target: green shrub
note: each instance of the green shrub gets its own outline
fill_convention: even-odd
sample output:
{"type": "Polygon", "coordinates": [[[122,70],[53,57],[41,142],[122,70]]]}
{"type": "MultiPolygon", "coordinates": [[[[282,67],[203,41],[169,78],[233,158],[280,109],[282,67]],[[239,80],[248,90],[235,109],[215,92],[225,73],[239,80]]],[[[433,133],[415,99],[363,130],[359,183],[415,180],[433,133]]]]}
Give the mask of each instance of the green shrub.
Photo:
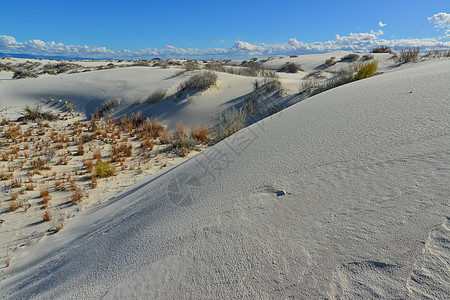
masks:
{"type": "Polygon", "coordinates": [[[95,165],[95,172],[98,177],[103,178],[109,177],[115,175],[116,173],[116,167],[110,162],[105,162],[98,160],[95,165]]]}
{"type": "Polygon", "coordinates": [[[377,63],[376,61],[372,61],[365,64],[358,70],[356,75],[354,76],[354,80],[359,80],[373,76],[377,69],[377,63]]]}

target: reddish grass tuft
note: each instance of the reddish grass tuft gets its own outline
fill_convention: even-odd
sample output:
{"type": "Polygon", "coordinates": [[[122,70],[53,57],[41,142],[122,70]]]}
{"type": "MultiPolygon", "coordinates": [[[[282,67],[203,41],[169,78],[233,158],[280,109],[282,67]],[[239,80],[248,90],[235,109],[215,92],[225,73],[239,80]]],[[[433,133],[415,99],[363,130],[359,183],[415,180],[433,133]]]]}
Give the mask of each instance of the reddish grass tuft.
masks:
{"type": "Polygon", "coordinates": [[[204,143],[207,141],[208,137],[208,131],[205,125],[203,124],[198,128],[193,127],[191,130],[191,136],[197,139],[202,143],[204,143]]]}
{"type": "Polygon", "coordinates": [[[51,214],[49,210],[46,210],[43,216],[43,221],[45,221],[46,222],[51,220],[52,218],[51,214]]]}

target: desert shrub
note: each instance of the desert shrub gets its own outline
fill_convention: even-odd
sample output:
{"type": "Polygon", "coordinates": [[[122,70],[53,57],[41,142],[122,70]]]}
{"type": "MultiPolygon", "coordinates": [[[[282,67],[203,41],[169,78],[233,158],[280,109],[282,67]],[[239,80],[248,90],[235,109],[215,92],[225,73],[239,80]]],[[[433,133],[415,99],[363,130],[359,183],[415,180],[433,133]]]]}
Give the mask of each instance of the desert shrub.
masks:
{"type": "Polygon", "coordinates": [[[153,65],[147,60],[137,60],[139,61],[135,61],[130,65],[133,66],[138,66],[149,67],[153,65]]]}
{"type": "Polygon", "coordinates": [[[179,91],[191,90],[204,90],[214,85],[215,85],[217,79],[217,75],[215,72],[211,71],[203,71],[203,72],[195,74],[181,84],[179,88],[179,91]]]}
{"type": "Polygon", "coordinates": [[[367,54],[363,55],[361,59],[364,61],[370,60],[374,59],[374,55],[372,54],[367,54]]]}
{"type": "Polygon", "coordinates": [[[436,49],[428,51],[425,55],[424,53],[423,57],[430,57],[437,58],[446,57],[450,57],[450,50],[445,50],[436,49]]]}
{"type": "Polygon", "coordinates": [[[115,175],[116,173],[116,169],[115,165],[110,162],[105,162],[98,160],[95,165],[95,172],[98,177],[103,178],[109,177],[115,175]]]}
{"type": "Polygon", "coordinates": [[[43,120],[54,121],[58,119],[56,115],[49,111],[44,112],[43,110],[42,112],[42,108],[39,104],[33,107],[26,105],[23,110],[22,112],[22,116],[18,118],[19,123],[20,122],[24,120],[43,120]]]}
{"type": "Polygon", "coordinates": [[[198,139],[193,136],[188,134],[186,128],[180,123],[174,133],[169,137],[169,141],[172,145],[172,146],[179,155],[184,156],[197,145],[201,142],[198,139]]]}
{"type": "Polygon", "coordinates": [[[61,63],[51,64],[47,64],[43,66],[44,71],[42,72],[53,75],[64,73],[66,73],[70,71],[75,72],[77,72],[84,67],[78,64],[63,62],[59,62],[61,63]]]}
{"type": "Polygon", "coordinates": [[[318,78],[326,78],[326,76],[324,76],[322,71],[320,70],[316,70],[314,71],[310,73],[309,73],[303,77],[303,79],[307,79],[311,77],[318,78]]]}
{"type": "Polygon", "coordinates": [[[105,102],[99,107],[95,113],[96,116],[98,117],[102,117],[109,113],[113,108],[119,105],[120,105],[120,100],[116,99],[114,100],[109,100],[105,102]]]}
{"type": "Polygon", "coordinates": [[[205,65],[205,68],[209,70],[221,72],[225,72],[225,68],[224,68],[223,64],[216,62],[212,62],[205,65]]]}
{"type": "Polygon", "coordinates": [[[397,54],[396,58],[397,62],[402,63],[415,62],[418,60],[420,51],[419,47],[415,48],[410,48],[404,49],[399,53],[397,54]]]}
{"type": "Polygon", "coordinates": [[[300,93],[301,92],[311,93],[317,86],[316,82],[312,79],[310,79],[302,81],[301,85],[299,89],[300,93]]]}
{"type": "Polygon", "coordinates": [[[328,90],[339,86],[345,84],[349,83],[353,81],[353,73],[350,71],[337,76],[326,81],[325,83],[317,85],[317,88],[313,90],[311,94],[314,95],[328,90]]]}
{"type": "Polygon", "coordinates": [[[372,53],[392,53],[392,51],[390,47],[388,46],[380,46],[375,48],[370,51],[372,53]]]}
{"type": "Polygon", "coordinates": [[[95,140],[95,135],[93,134],[83,133],[81,136],[81,141],[79,142],[86,143],[87,143],[91,141],[95,140]]]}
{"type": "Polygon", "coordinates": [[[187,62],[183,64],[183,68],[187,71],[192,71],[200,69],[199,63],[196,61],[194,61],[190,60],[192,61],[187,61],[187,62]]]}
{"type": "Polygon", "coordinates": [[[164,69],[167,69],[169,66],[168,62],[162,60],[159,60],[155,61],[154,65],[164,69]]]}
{"type": "Polygon", "coordinates": [[[9,63],[0,63],[0,71],[12,72],[15,71],[15,70],[11,62],[7,62],[9,63]]]}
{"type": "Polygon", "coordinates": [[[233,108],[227,111],[221,118],[219,128],[218,135],[218,139],[223,139],[244,128],[246,115],[244,109],[239,109],[233,108]]]}
{"type": "Polygon", "coordinates": [[[334,57],[331,58],[326,60],[324,66],[324,68],[327,68],[336,64],[337,63],[334,59],[334,57]]]}
{"type": "Polygon", "coordinates": [[[342,57],[340,61],[348,61],[353,62],[359,59],[359,55],[357,54],[352,53],[347,55],[343,57],[342,57]]]}
{"type": "Polygon", "coordinates": [[[303,70],[300,65],[297,64],[292,62],[286,62],[286,63],[282,65],[279,69],[280,72],[295,73],[296,73],[299,71],[303,71],[303,70]]]}
{"type": "Polygon", "coordinates": [[[37,74],[31,71],[27,70],[19,69],[15,69],[15,71],[12,78],[15,79],[32,78],[37,78],[38,76],[37,74]]]}
{"type": "Polygon", "coordinates": [[[271,80],[268,80],[268,79],[264,81],[262,87],[261,85],[261,90],[262,90],[267,93],[273,93],[271,92],[282,93],[283,91],[283,89],[281,81],[275,79],[271,80]]]}
{"type": "Polygon", "coordinates": [[[247,61],[243,62],[243,66],[247,68],[249,71],[251,75],[249,76],[258,76],[260,72],[264,70],[264,67],[260,64],[257,62],[253,60],[249,60],[251,61],[247,61]]]}
{"type": "Polygon", "coordinates": [[[354,80],[358,80],[366,78],[373,76],[377,69],[377,63],[376,61],[372,61],[365,64],[358,70],[356,75],[354,76],[354,80]]]}
{"type": "Polygon", "coordinates": [[[152,104],[158,103],[159,102],[163,100],[166,96],[167,91],[160,89],[158,89],[158,90],[154,92],[146,99],[147,103],[152,104]]]}

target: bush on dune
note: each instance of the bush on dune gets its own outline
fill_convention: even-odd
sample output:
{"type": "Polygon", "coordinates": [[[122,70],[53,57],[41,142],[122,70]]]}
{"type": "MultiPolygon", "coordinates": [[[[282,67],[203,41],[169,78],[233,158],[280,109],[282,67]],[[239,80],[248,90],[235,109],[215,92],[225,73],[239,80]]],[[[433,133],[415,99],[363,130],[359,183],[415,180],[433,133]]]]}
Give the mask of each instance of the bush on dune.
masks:
{"type": "Polygon", "coordinates": [[[300,65],[297,64],[292,62],[288,62],[286,63],[280,67],[279,71],[282,72],[292,73],[296,73],[299,71],[303,71],[303,70],[300,65]]]}
{"type": "Polygon", "coordinates": [[[192,76],[188,79],[180,84],[179,91],[194,90],[205,90],[212,86],[216,84],[217,78],[218,77],[216,73],[211,71],[203,71],[192,76]]]}
{"type": "Polygon", "coordinates": [[[20,121],[27,120],[31,121],[38,120],[44,120],[53,121],[59,118],[56,115],[49,111],[44,112],[43,110],[42,112],[42,107],[39,105],[34,106],[36,107],[32,107],[28,105],[26,105],[23,110],[22,114],[24,114],[17,120],[20,121]]]}
{"type": "Polygon", "coordinates": [[[403,49],[400,53],[396,54],[396,58],[397,62],[402,63],[415,62],[418,60],[420,51],[419,47],[415,48],[411,48],[403,49]]]}
{"type": "Polygon", "coordinates": [[[359,80],[367,78],[373,76],[377,69],[377,63],[376,61],[372,61],[363,65],[357,72],[358,73],[354,76],[354,80],[359,80]]]}
{"type": "Polygon", "coordinates": [[[245,123],[246,115],[244,109],[239,109],[233,108],[226,112],[221,118],[221,120],[218,135],[218,139],[220,140],[225,138],[240,130],[245,127],[245,123]]]}
{"type": "Polygon", "coordinates": [[[152,93],[146,100],[148,104],[153,104],[157,103],[161,101],[166,97],[166,93],[168,93],[164,90],[161,90],[161,89],[152,93]]]}
{"type": "Polygon", "coordinates": [[[371,53],[392,53],[392,51],[390,47],[388,46],[381,46],[377,47],[371,50],[371,53]]]}
{"type": "Polygon", "coordinates": [[[115,175],[116,173],[116,167],[110,162],[104,162],[100,160],[98,160],[95,165],[95,173],[98,177],[103,178],[109,177],[115,175]]]}

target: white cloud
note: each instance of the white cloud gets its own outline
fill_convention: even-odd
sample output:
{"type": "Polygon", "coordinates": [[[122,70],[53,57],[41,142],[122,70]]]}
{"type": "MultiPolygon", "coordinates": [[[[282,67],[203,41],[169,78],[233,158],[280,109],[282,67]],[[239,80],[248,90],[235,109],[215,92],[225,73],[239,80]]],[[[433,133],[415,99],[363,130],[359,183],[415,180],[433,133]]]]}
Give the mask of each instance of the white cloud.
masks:
{"type": "Polygon", "coordinates": [[[301,45],[301,44],[299,41],[298,42],[296,38],[291,38],[290,40],[289,38],[288,44],[294,47],[300,47],[301,45]]]}
{"type": "Polygon", "coordinates": [[[20,47],[22,43],[18,43],[14,37],[4,35],[0,35],[0,49],[3,48],[13,48],[20,47]]]}
{"type": "MultiPolygon", "coordinates": [[[[149,48],[132,51],[126,49],[119,51],[115,51],[102,47],[93,46],[67,45],[55,42],[46,42],[39,40],[31,40],[19,43],[13,36],[0,35],[0,52],[11,53],[19,53],[35,55],[62,56],[77,58],[106,58],[129,59],[150,59],[155,57],[166,58],[181,58],[202,59],[214,57],[219,59],[240,58],[245,58],[257,56],[270,56],[296,54],[319,53],[339,50],[362,51],[367,51],[379,46],[384,45],[394,48],[419,47],[425,51],[437,47],[450,49],[450,41],[442,42],[442,38],[438,39],[405,39],[389,40],[381,39],[384,31],[380,30],[367,33],[352,33],[342,36],[338,34],[334,40],[320,42],[306,43],[299,41],[295,38],[289,39],[286,43],[276,44],[253,43],[237,40],[231,48],[210,48],[206,49],[188,48],[183,48],[167,45],[163,49],[149,48]]],[[[450,30],[447,30],[446,35],[450,37],[450,30]]]]}
{"type": "Polygon", "coordinates": [[[382,23],[381,20],[378,24],[379,28],[380,26],[381,28],[386,26],[388,24],[384,23],[382,23]]]}
{"type": "Polygon", "coordinates": [[[450,26],[450,14],[440,12],[428,18],[429,21],[436,24],[437,27],[443,27],[450,26]]]}

